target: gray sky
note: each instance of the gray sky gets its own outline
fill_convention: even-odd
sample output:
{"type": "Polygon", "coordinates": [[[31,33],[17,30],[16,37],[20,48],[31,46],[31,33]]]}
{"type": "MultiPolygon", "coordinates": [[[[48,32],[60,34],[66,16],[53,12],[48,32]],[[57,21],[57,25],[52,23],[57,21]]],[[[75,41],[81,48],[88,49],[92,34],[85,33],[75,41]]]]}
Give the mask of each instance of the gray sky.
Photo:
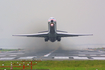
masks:
{"type": "MultiPolygon", "coordinates": [[[[71,50],[72,46],[74,46],[78,44],[105,44],[105,31],[104,33],[105,27],[105,0],[0,0],[0,47],[7,48],[15,48],[22,47],[26,48],[31,47],[31,49],[37,47],[43,48],[44,45],[44,47],[46,46],[52,48],[53,45],[55,47],[59,45],[63,47],[61,48],[70,48],[71,50]],[[13,34],[19,34],[32,33],[36,33],[40,31],[47,30],[48,28],[48,21],[47,21],[49,17],[55,17],[57,21],[57,28],[60,30],[68,31],[70,33],[84,33],[88,34],[92,33],[94,35],[92,36],[78,37],[62,38],[62,40],[59,44],[58,42],[52,43],[50,42],[46,43],[44,42],[44,38],[35,38],[17,37],[12,37],[13,34]]],[[[82,46],[81,48],[85,48],[87,47],[82,46]]],[[[74,47],[76,48],[80,48],[81,47],[74,47]]]]}

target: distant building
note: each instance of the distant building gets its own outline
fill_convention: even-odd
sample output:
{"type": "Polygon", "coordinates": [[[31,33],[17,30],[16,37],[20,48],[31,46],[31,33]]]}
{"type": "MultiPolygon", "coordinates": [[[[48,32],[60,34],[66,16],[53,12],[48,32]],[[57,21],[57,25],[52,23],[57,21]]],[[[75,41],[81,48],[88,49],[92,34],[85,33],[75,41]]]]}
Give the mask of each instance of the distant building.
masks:
{"type": "Polygon", "coordinates": [[[18,50],[21,50],[19,47],[18,50]]]}

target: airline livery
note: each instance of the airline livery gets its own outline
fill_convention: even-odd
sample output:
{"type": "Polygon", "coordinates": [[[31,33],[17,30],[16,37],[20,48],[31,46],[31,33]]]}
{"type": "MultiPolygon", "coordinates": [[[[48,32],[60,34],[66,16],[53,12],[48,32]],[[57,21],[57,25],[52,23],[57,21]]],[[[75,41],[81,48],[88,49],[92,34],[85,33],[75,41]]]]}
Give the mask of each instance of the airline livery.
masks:
{"type": "Polygon", "coordinates": [[[63,31],[57,30],[56,23],[56,19],[54,17],[50,17],[48,20],[48,30],[46,31],[42,31],[37,33],[29,34],[22,34],[12,35],[15,36],[19,36],[32,37],[41,37],[45,38],[45,42],[47,42],[49,39],[51,42],[55,42],[57,39],[57,41],[61,41],[61,37],[72,37],[85,36],[90,36],[93,34],[74,34],[68,33],[65,31],[63,31]]]}

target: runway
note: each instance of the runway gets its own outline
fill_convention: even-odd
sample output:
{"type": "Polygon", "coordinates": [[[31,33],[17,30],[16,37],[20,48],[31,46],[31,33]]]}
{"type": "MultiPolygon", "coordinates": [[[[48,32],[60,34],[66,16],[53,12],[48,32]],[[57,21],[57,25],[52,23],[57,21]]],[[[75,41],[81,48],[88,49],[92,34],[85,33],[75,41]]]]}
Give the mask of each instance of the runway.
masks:
{"type": "Polygon", "coordinates": [[[0,60],[30,60],[31,58],[31,60],[35,59],[40,60],[40,59],[45,60],[105,60],[105,51],[93,50],[94,51],[82,50],[59,50],[58,48],[58,50],[51,52],[50,50],[44,51],[40,51],[36,53],[27,53],[27,51],[16,51],[4,52],[0,52],[0,60]]]}

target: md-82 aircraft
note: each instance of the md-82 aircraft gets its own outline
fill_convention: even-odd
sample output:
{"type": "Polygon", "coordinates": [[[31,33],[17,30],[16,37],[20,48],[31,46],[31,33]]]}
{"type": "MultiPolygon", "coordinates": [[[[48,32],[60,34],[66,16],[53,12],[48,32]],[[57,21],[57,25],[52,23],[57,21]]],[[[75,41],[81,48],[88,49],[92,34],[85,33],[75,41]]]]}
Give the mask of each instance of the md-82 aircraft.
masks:
{"type": "Polygon", "coordinates": [[[55,42],[57,39],[57,41],[61,41],[61,38],[64,37],[72,37],[85,36],[90,36],[94,34],[74,34],[68,33],[65,31],[63,31],[57,30],[56,23],[56,19],[54,17],[50,17],[48,20],[48,30],[46,31],[42,31],[37,33],[29,34],[22,34],[12,35],[15,36],[19,36],[32,37],[41,37],[45,38],[45,42],[47,42],[49,39],[51,42],[55,42]]]}

